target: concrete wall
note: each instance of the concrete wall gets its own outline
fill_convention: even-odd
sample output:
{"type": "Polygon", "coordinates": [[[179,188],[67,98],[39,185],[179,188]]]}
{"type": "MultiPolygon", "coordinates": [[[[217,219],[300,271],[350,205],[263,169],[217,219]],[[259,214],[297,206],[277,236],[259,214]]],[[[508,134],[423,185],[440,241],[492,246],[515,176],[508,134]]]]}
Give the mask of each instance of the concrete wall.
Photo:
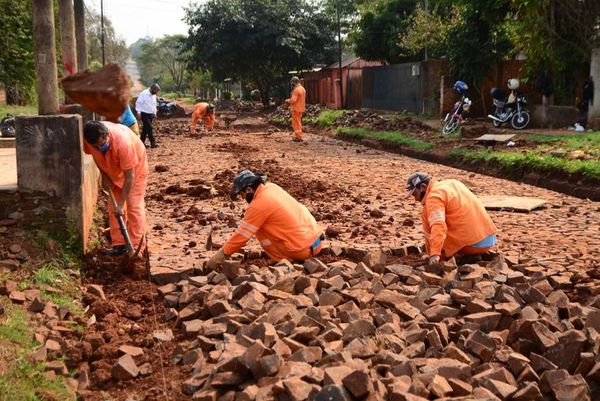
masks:
{"type": "Polygon", "coordinates": [[[54,116],[24,116],[16,118],[16,144],[18,185],[19,191],[45,193],[60,200],[64,210],[64,230],[78,236],[83,251],[86,249],[88,236],[98,192],[98,172],[92,160],[85,158],[82,149],[82,124],[80,115],[58,115],[54,116]]]}

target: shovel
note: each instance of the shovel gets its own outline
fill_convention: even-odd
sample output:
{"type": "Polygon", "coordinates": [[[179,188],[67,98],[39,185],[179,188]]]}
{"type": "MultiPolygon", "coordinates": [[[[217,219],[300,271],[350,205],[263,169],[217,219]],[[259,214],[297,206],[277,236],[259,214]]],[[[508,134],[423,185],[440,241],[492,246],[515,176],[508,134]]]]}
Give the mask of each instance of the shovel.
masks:
{"type": "MultiPolygon", "coordinates": [[[[134,250],[129,234],[122,215],[116,215],[120,229],[121,233],[126,241],[127,249],[129,255],[133,254],[134,250]]],[[[111,188],[109,186],[108,191],[114,209],[116,209],[117,205],[117,201],[111,188]]]]}

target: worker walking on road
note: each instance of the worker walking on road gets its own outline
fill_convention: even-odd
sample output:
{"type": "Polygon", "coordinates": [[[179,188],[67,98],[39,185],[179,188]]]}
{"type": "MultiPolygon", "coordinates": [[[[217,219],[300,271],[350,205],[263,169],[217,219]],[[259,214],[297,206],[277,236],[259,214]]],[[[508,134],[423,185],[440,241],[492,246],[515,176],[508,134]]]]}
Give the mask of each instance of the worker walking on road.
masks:
{"type": "Polygon", "coordinates": [[[127,105],[123,113],[120,117],[119,120],[120,124],[125,126],[132,130],[138,137],[140,136],[139,127],[136,118],[131,110],[130,106],[128,105],[127,105]]]}
{"type": "Polygon", "coordinates": [[[292,125],[295,135],[292,141],[298,142],[302,142],[304,139],[302,131],[302,115],[305,110],[305,106],[306,92],[304,87],[302,86],[298,77],[294,76],[290,82],[293,88],[290,98],[284,101],[291,107],[292,125]]]}
{"type": "Polygon", "coordinates": [[[215,123],[215,106],[211,103],[201,102],[193,105],[192,121],[191,130],[192,134],[195,134],[196,127],[198,119],[202,119],[206,130],[211,130],[215,123]]]}
{"type": "Polygon", "coordinates": [[[319,253],[321,249],[324,238],[322,230],[306,207],[300,203],[279,186],[273,183],[266,183],[266,176],[255,174],[247,169],[235,176],[232,189],[230,194],[233,200],[241,192],[249,204],[242,221],[238,222],[238,227],[235,233],[215,255],[207,262],[207,267],[213,270],[222,264],[226,257],[238,251],[251,238],[255,236],[266,253],[272,260],[277,261],[282,259],[293,260],[304,260],[319,253]]]}
{"type": "Polygon", "coordinates": [[[153,121],[157,113],[157,102],[156,95],[160,90],[159,85],[155,83],[147,89],[141,92],[137,99],[135,106],[138,118],[142,123],[141,141],[145,144],[146,137],[148,137],[150,141],[150,146],[154,148],[158,147],[156,140],[153,134],[153,121]]]}
{"type": "Polygon", "coordinates": [[[406,186],[407,191],[406,198],[413,196],[414,200],[423,203],[423,210],[421,216],[428,255],[430,264],[438,263],[445,258],[449,258],[456,254],[469,255],[482,254],[488,252],[490,248],[496,245],[496,233],[497,229],[480,200],[461,182],[453,179],[440,181],[434,181],[427,173],[415,172],[408,178],[406,186]]]}
{"type": "Polygon", "coordinates": [[[148,173],[146,149],[138,137],[129,129],[122,125],[108,122],[90,121],[84,125],[84,152],[93,156],[95,162],[102,174],[103,187],[113,191],[117,204],[115,209],[110,201],[109,205],[109,219],[112,248],[104,250],[104,254],[115,256],[127,253],[126,242],[119,228],[117,215],[123,216],[134,248],[143,251],[145,245],[143,241],[146,230],[146,221],[144,197],[145,193],[148,173]]]}

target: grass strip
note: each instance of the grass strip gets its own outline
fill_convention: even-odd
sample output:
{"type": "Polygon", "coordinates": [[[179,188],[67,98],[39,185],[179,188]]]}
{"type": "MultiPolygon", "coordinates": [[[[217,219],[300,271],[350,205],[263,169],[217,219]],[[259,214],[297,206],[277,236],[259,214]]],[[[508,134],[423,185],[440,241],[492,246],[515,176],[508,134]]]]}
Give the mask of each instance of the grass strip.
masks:
{"type": "Polygon", "coordinates": [[[366,138],[379,140],[407,147],[417,151],[424,151],[432,149],[434,146],[432,143],[426,142],[416,138],[409,136],[397,131],[371,131],[363,128],[339,127],[336,132],[339,136],[359,139],[362,138],[366,138]]]}
{"type": "Polygon", "coordinates": [[[502,168],[509,171],[522,170],[530,170],[542,173],[559,173],[580,174],[586,177],[597,180],[600,179],[600,160],[572,160],[564,158],[560,158],[549,155],[540,155],[533,153],[501,152],[495,152],[487,150],[483,151],[472,151],[461,149],[453,149],[449,154],[449,156],[462,159],[472,163],[483,162],[493,162],[498,164],[502,168]]]}

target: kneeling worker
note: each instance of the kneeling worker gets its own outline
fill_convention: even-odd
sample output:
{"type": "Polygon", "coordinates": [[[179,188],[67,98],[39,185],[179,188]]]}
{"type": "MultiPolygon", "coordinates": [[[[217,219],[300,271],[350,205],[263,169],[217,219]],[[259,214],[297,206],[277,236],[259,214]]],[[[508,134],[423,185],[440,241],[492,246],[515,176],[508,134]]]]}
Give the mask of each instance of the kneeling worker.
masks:
{"type": "Polygon", "coordinates": [[[264,250],[271,259],[278,261],[282,259],[295,260],[303,260],[318,254],[321,250],[324,237],[322,230],[306,207],[300,203],[279,186],[273,183],[266,183],[266,175],[257,175],[247,169],[235,176],[232,189],[230,194],[233,200],[241,192],[249,204],[242,221],[238,222],[238,227],[235,233],[215,255],[207,262],[207,267],[213,270],[222,264],[226,257],[238,251],[251,238],[255,236],[264,250]]]}
{"type": "Polygon", "coordinates": [[[406,186],[407,191],[406,198],[413,196],[414,200],[423,203],[423,210],[421,216],[428,255],[430,264],[438,263],[445,258],[449,258],[456,254],[469,255],[482,254],[488,252],[490,248],[496,245],[496,233],[497,229],[480,200],[461,182],[453,179],[440,181],[432,180],[428,173],[416,172],[408,178],[406,186]]]}
{"type": "Polygon", "coordinates": [[[112,248],[102,253],[113,256],[127,253],[126,241],[121,233],[116,215],[123,215],[134,249],[143,251],[145,246],[143,241],[146,230],[146,221],[144,197],[148,173],[146,149],[144,145],[134,132],[122,125],[108,122],[90,121],[84,125],[84,153],[91,154],[102,175],[103,187],[112,189],[117,203],[116,209],[109,201],[109,220],[112,248]]]}
{"type": "Polygon", "coordinates": [[[215,109],[214,105],[210,103],[201,102],[194,105],[193,109],[191,130],[193,135],[195,132],[198,119],[202,119],[206,130],[210,130],[213,128],[215,121],[215,109]]]}

